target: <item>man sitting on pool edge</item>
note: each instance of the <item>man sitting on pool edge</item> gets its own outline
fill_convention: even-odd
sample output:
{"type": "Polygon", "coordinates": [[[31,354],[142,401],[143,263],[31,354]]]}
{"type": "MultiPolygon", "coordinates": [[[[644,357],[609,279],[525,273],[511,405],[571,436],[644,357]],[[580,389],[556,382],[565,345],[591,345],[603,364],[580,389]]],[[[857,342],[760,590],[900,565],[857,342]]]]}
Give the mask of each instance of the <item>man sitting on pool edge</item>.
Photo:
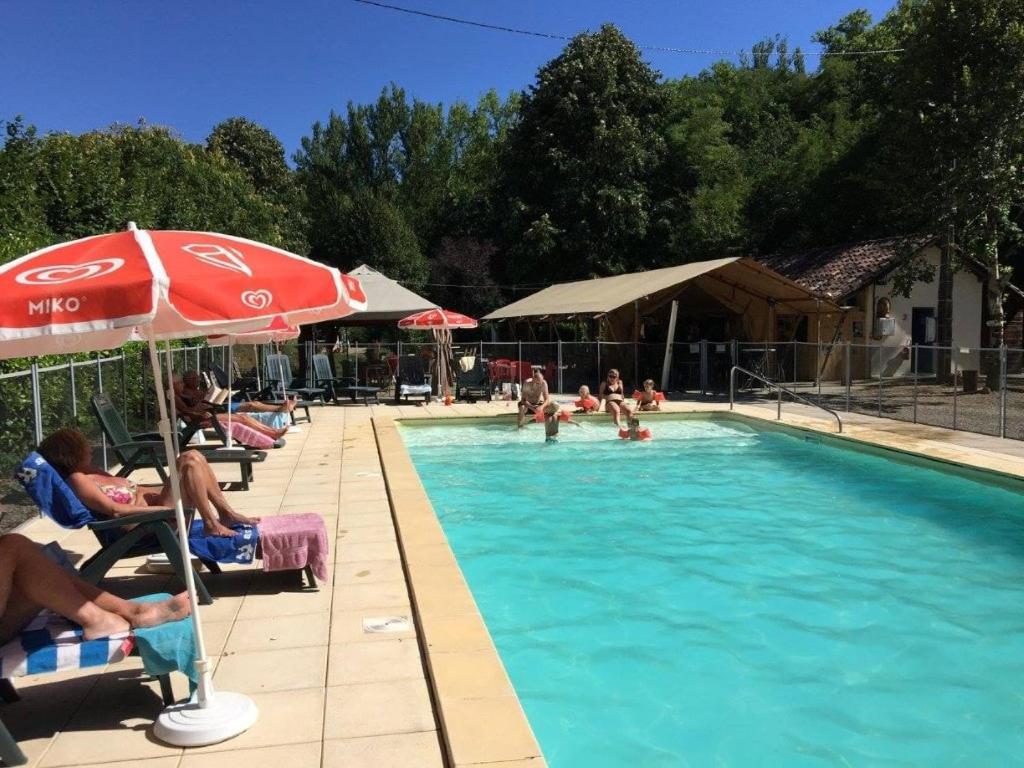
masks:
{"type": "Polygon", "coordinates": [[[518,420],[518,428],[522,428],[525,423],[527,413],[534,414],[540,413],[550,400],[550,395],[547,384],[539,368],[535,368],[532,377],[523,384],[522,395],[519,405],[518,420]]]}

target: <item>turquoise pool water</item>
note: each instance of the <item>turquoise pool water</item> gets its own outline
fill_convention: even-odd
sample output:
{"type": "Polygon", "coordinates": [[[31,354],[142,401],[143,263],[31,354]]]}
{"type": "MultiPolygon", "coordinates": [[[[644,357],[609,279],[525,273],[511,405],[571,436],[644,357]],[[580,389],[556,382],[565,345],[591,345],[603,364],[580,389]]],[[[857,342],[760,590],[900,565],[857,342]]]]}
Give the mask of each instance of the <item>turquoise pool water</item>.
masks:
{"type": "Polygon", "coordinates": [[[648,443],[620,443],[607,423],[562,427],[561,442],[545,445],[539,424],[517,433],[506,425],[402,427],[407,445],[551,767],[696,766],[1007,766],[1024,762],[1024,497],[1009,490],[786,433],[755,430],[740,423],[704,420],[650,421],[656,439],[648,443]]]}

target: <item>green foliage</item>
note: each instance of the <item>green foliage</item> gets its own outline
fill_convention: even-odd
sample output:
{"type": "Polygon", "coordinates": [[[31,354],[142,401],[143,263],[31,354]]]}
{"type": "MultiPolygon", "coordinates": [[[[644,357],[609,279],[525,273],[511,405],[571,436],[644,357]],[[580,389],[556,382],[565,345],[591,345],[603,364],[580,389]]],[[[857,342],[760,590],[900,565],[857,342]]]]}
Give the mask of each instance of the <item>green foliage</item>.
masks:
{"type": "MultiPolygon", "coordinates": [[[[494,220],[492,191],[498,168],[498,150],[516,113],[514,98],[503,102],[493,91],[484,95],[474,109],[458,101],[445,112],[441,106],[414,100],[410,103],[403,90],[391,84],[372,105],[348,105],[344,116],[332,112],[325,123],[316,122],[295,156],[298,177],[306,198],[311,256],[348,270],[363,262],[416,290],[424,290],[431,268],[425,255],[434,253],[446,237],[489,232],[494,220]]],[[[437,283],[452,282],[447,259],[432,270],[437,283]]],[[[488,275],[478,275],[477,281],[490,279],[488,275]]]]}
{"type": "Polygon", "coordinates": [[[649,182],[663,154],[664,142],[658,130],[664,95],[658,85],[658,74],[642,61],[637,48],[614,27],[606,24],[597,33],[577,35],[567,46],[564,52],[539,70],[536,83],[522,98],[519,120],[511,132],[504,160],[505,186],[509,218],[506,240],[516,257],[507,264],[507,277],[533,283],[617,273],[643,264],[653,206],[649,182]],[[558,263],[557,277],[551,268],[558,263]]]}

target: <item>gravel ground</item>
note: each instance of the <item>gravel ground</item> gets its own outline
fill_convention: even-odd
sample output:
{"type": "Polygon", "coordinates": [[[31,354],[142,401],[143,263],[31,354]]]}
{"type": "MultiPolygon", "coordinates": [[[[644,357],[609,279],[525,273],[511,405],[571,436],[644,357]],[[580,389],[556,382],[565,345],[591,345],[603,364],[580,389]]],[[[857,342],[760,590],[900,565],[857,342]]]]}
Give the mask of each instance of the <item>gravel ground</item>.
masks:
{"type": "Polygon", "coordinates": [[[12,480],[0,480],[0,534],[12,531],[25,521],[37,517],[40,513],[24,493],[18,484],[12,480]]]}
{"type": "MultiPolygon", "coordinates": [[[[949,385],[919,384],[916,395],[918,423],[996,436],[999,436],[1000,392],[955,393],[949,385]]],[[[887,383],[881,388],[881,408],[879,412],[879,387],[875,384],[851,386],[849,411],[904,421],[913,421],[915,394],[913,384],[887,383]]],[[[1006,438],[1024,440],[1024,387],[1010,387],[1006,394],[1006,438]]],[[[846,389],[839,386],[822,387],[821,403],[838,411],[846,410],[846,389]]],[[[813,401],[817,401],[817,389],[811,386],[798,386],[796,391],[813,401]]],[[[743,393],[747,398],[754,393],[743,393]]]]}

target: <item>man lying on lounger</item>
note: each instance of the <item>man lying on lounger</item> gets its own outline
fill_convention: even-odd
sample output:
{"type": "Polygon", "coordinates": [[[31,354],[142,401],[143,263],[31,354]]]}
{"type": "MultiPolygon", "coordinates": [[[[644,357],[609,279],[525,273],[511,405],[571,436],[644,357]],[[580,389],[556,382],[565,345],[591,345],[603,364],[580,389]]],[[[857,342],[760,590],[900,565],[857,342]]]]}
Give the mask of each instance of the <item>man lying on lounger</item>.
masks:
{"type": "Polygon", "coordinates": [[[550,399],[548,387],[543,375],[539,369],[535,369],[532,378],[523,383],[522,397],[519,403],[518,427],[522,428],[525,423],[527,413],[532,415],[541,412],[550,399]]]}
{"type": "MultiPolygon", "coordinates": [[[[201,424],[207,425],[210,419],[216,418],[224,425],[227,421],[227,414],[211,412],[212,406],[202,401],[202,392],[197,389],[189,389],[182,377],[175,375],[172,380],[175,399],[175,408],[178,415],[182,417],[199,419],[201,424]]],[[[266,436],[275,441],[283,437],[288,431],[287,427],[273,428],[245,414],[234,414],[232,420],[266,436]]]]}

